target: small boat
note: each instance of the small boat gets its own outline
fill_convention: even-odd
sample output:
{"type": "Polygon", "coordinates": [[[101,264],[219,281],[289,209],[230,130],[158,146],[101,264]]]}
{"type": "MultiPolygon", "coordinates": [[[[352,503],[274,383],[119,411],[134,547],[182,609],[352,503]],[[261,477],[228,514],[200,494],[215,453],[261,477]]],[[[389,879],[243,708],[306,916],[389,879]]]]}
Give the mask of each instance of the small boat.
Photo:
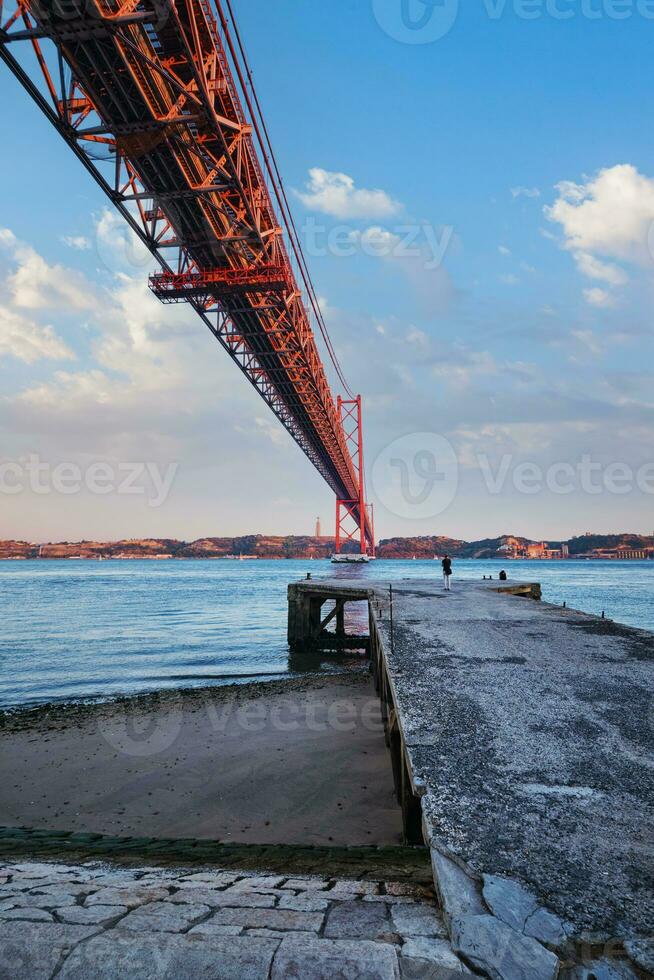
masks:
{"type": "Polygon", "coordinates": [[[332,563],[350,563],[355,564],[368,563],[370,560],[370,556],[363,554],[334,554],[331,559],[332,563]]]}

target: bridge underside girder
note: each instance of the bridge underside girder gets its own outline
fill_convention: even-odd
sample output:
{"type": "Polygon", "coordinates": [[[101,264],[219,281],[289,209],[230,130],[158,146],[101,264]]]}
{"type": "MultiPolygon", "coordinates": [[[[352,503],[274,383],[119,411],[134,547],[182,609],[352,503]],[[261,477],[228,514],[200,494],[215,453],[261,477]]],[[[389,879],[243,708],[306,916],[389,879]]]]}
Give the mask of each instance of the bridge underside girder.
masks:
{"type": "Polygon", "coordinates": [[[262,148],[270,185],[280,197],[259,135],[259,151],[243,108],[232,64],[245,92],[229,27],[219,0],[88,0],[68,6],[57,0],[0,0],[0,55],[157,260],[163,271],[150,282],[154,292],[165,302],[189,302],[341,500],[354,500],[353,519],[362,525],[364,541],[371,550],[374,544],[362,491],[362,467],[352,455],[339,407],[335,404],[316,343],[309,316],[284,239],[285,225],[277,216],[259,158],[262,148]],[[19,61],[15,51],[22,46],[30,51],[29,60],[19,61]]]}

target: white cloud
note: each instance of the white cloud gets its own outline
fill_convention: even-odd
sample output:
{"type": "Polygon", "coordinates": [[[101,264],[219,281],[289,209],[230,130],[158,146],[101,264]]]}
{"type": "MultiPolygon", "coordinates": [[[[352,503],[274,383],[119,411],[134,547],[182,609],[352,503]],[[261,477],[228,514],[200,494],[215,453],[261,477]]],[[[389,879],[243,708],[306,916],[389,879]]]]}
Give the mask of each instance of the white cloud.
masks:
{"type": "Polygon", "coordinates": [[[191,317],[186,307],[164,307],[148,291],[147,280],[117,277],[115,287],[105,291],[102,303],[89,318],[91,332],[90,363],[78,371],[61,371],[31,384],[7,404],[15,431],[28,431],[46,438],[49,452],[99,453],[112,458],[126,458],[147,452],[154,458],[162,455],[170,459],[203,460],[206,456],[206,442],[219,424],[223,442],[227,445],[234,431],[233,416],[223,414],[226,401],[250,395],[202,324],[191,317]]]}
{"type": "Polygon", "coordinates": [[[0,291],[0,357],[11,356],[30,364],[42,359],[62,360],[75,358],[73,352],[57,334],[53,326],[27,317],[22,310],[28,308],[56,307],[69,289],[74,299],[79,299],[80,283],[74,274],[60,266],[50,266],[32,249],[20,242],[10,229],[0,228],[0,247],[7,252],[9,267],[0,269],[2,284],[0,291]]]}
{"type": "Polygon", "coordinates": [[[386,218],[397,214],[401,209],[401,205],[390,197],[385,191],[377,189],[371,190],[356,187],[353,178],[343,173],[330,172],[320,168],[314,168],[309,171],[309,179],[303,192],[297,191],[296,194],[306,207],[340,219],[386,218]]]}
{"type": "Polygon", "coordinates": [[[580,329],[576,329],[571,332],[576,341],[588,352],[596,356],[602,355],[604,349],[596,334],[592,330],[580,329]]]}
{"type": "Polygon", "coordinates": [[[287,445],[287,435],[276,419],[272,417],[256,417],[254,420],[258,430],[264,434],[275,446],[287,445]]]}
{"type": "Polygon", "coordinates": [[[429,345],[427,334],[423,331],[413,326],[408,329],[406,336],[407,343],[413,344],[425,348],[429,345]]]}
{"type": "Polygon", "coordinates": [[[503,274],[498,277],[500,282],[506,285],[512,286],[517,285],[519,281],[518,277],[513,274],[503,274]]]}
{"type": "Polygon", "coordinates": [[[56,411],[57,414],[73,415],[77,412],[87,413],[91,405],[108,406],[112,401],[112,387],[115,392],[116,387],[104,372],[97,369],[82,372],[71,372],[59,371],[55,372],[53,380],[36,385],[23,391],[16,399],[19,403],[48,412],[56,411]]]}
{"type": "Polygon", "coordinates": [[[106,207],[96,219],[95,237],[98,253],[106,268],[112,272],[144,275],[147,269],[153,266],[154,261],[148,249],[122,217],[106,207]]]}
{"type": "Polygon", "coordinates": [[[540,190],[537,188],[530,188],[522,186],[519,186],[511,188],[511,194],[514,199],[521,197],[533,199],[540,197],[540,190]]]}
{"type": "Polygon", "coordinates": [[[624,270],[612,264],[603,262],[587,252],[577,252],[575,255],[575,260],[581,272],[588,277],[606,282],[611,285],[616,286],[624,285],[628,281],[628,277],[624,270]]]}
{"type": "MultiPolygon", "coordinates": [[[[629,280],[628,273],[614,262],[627,262],[637,266],[650,266],[654,258],[654,179],[641,175],[633,165],[621,164],[600,171],[593,177],[580,184],[568,181],[557,184],[558,196],[553,205],[543,209],[548,220],[561,226],[564,238],[563,247],[572,253],[580,271],[586,277],[600,281],[613,288],[624,286],[629,280]]],[[[589,304],[599,308],[608,308],[617,304],[615,298],[608,289],[590,288],[582,293],[589,304]]]]}
{"type": "Polygon", "coordinates": [[[512,254],[510,249],[507,247],[503,245],[499,245],[498,248],[499,253],[504,256],[509,256],[512,254]]]}
{"type": "Polygon", "coordinates": [[[381,258],[392,257],[398,250],[402,241],[398,235],[379,226],[372,226],[362,232],[355,230],[349,236],[351,241],[360,245],[364,254],[381,258]]]}
{"type": "Polygon", "coordinates": [[[61,241],[68,247],[79,251],[90,250],[92,246],[91,240],[84,236],[62,236],[61,241]]]}
{"type": "Polygon", "coordinates": [[[616,304],[616,299],[612,294],[605,290],[597,287],[587,289],[583,290],[584,297],[588,304],[598,308],[613,308],[616,304]]]}
{"type": "Polygon", "coordinates": [[[475,377],[492,376],[498,374],[498,366],[490,351],[474,351],[462,346],[457,345],[448,350],[439,352],[438,361],[431,370],[435,376],[444,380],[450,385],[457,387],[468,386],[475,377]]]}
{"type": "Polygon", "coordinates": [[[329,302],[328,298],[323,296],[318,296],[318,305],[323,315],[326,319],[332,315],[334,311],[329,302]]]}
{"type": "Polygon", "coordinates": [[[7,248],[13,248],[17,244],[17,240],[15,236],[11,230],[6,228],[0,228],[0,245],[7,248]]]}
{"type": "MultiPolygon", "coordinates": [[[[168,417],[177,411],[179,417],[208,410],[212,363],[204,364],[200,353],[210,341],[199,323],[194,331],[189,331],[189,312],[185,307],[169,308],[160,304],[149,290],[145,276],[116,272],[109,288],[101,289],[88,283],[80,274],[62,266],[51,266],[30,247],[18,242],[10,233],[0,233],[0,244],[7,245],[14,270],[7,280],[11,294],[6,309],[0,305],[0,353],[11,353],[31,363],[39,357],[62,358],[75,356],[49,326],[41,327],[25,317],[20,308],[65,308],[66,314],[83,313],[90,329],[92,365],[80,371],[61,371],[27,388],[12,400],[19,419],[37,431],[43,426],[65,438],[84,428],[89,434],[124,433],[141,428],[149,430],[152,418],[159,418],[162,433],[170,428],[168,417]]],[[[110,217],[104,212],[97,220],[97,238],[109,244],[122,241],[110,217]]]]}
{"type": "Polygon", "coordinates": [[[7,229],[1,229],[0,234],[0,244],[10,253],[10,258],[16,269],[5,278],[11,295],[13,305],[24,309],[53,309],[60,308],[77,311],[93,309],[97,304],[97,296],[93,288],[80,273],[58,264],[51,265],[31,247],[21,242],[7,229]]]}
{"type": "Polygon", "coordinates": [[[648,238],[654,217],[654,179],[641,175],[633,165],[623,164],[601,170],[596,176],[581,184],[566,181],[557,185],[559,196],[552,206],[545,208],[545,214],[550,221],[561,225],[565,238],[565,247],[575,253],[598,254],[608,258],[650,265],[652,260],[648,244],[648,238]]]}
{"type": "Polygon", "coordinates": [[[26,363],[31,364],[41,359],[74,359],[74,354],[70,349],[57,335],[52,326],[48,325],[42,326],[7,307],[0,306],[0,356],[13,356],[26,363]]]}

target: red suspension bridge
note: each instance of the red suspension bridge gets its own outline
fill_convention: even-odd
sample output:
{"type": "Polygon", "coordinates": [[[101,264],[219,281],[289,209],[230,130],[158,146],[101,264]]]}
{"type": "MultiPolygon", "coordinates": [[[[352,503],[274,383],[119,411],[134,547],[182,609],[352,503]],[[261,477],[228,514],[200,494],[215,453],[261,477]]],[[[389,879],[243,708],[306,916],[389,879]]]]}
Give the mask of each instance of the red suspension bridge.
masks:
{"type": "Polygon", "coordinates": [[[187,303],[200,317],[336,494],[336,548],[358,537],[362,554],[374,555],[373,509],[366,502],[360,396],[352,396],[334,352],[302,249],[229,0],[9,0],[0,0],[0,56],[160,265],[160,271],[150,277],[150,289],[165,303],[187,303]],[[346,396],[333,396],[316,342],[318,331],[346,396]]]}

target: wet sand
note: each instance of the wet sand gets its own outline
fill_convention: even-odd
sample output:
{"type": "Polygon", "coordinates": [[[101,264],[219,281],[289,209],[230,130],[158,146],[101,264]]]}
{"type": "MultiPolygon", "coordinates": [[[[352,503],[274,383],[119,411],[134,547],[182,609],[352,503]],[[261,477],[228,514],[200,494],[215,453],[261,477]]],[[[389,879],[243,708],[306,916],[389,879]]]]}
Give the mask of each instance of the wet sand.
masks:
{"type": "Polygon", "coordinates": [[[193,837],[243,843],[310,844],[396,844],[401,842],[401,814],[393,793],[390,757],[384,743],[378,700],[367,675],[341,675],[149,695],[99,705],[57,706],[4,716],[0,742],[0,825],[87,831],[118,836],[193,837]]]}

